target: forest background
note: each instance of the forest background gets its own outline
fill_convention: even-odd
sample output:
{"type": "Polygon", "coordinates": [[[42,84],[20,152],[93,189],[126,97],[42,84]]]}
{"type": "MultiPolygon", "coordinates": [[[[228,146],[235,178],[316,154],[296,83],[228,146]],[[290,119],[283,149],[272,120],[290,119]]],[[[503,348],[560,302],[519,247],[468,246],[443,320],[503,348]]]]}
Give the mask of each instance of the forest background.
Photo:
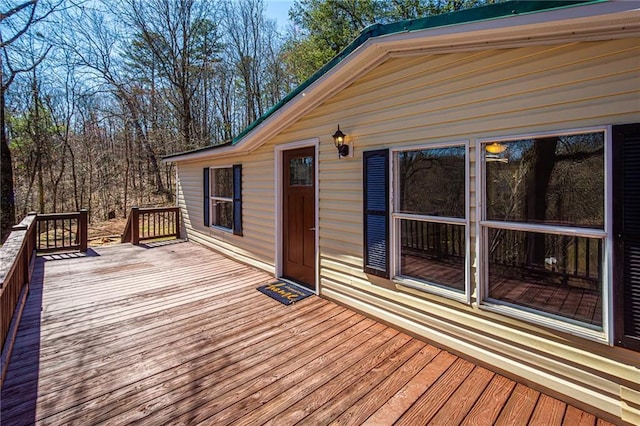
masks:
{"type": "Polygon", "coordinates": [[[264,0],[35,0],[23,1],[0,0],[0,51],[1,242],[16,221],[30,211],[50,213],[88,209],[91,223],[126,215],[131,206],[172,205],[175,201],[175,165],[160,161],[164,155],[227,142],[263,114],[350,43],[360,31],[370,25],[428,16],[496,2],[492,0],[296,0],[289,11],[289,23],[284,29],[267,17],[264,0]]]}

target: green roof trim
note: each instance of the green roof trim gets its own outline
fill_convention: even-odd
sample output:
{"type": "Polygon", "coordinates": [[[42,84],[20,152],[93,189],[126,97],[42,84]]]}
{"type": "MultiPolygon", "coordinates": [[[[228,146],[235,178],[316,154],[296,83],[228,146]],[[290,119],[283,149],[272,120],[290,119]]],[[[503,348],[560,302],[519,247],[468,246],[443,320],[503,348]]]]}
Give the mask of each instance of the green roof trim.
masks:
{"type": "MultiPolygon", "coordinates": [[[[536,1],[526,0],[517,0],[493,4],[437,15],[385,24],[374,24],[366,28],[344,49],[310,77],[237,135],[230,143],[232,145],[236,145],[248,134],[277,111],[349,56],[353,52],[371,38],[402,33],[477,22],[505,18],[517,15],[529,14],[543,12],[588,4],[604,3],[608,0],[540,0],[536,1]]],[[[163,157],[165,159],[185,154],[203,151],[229,145],[228,141],[222,145],[214,145],[190,151],[163,157]]]]}
{"type": "Polygon", "coordinates": [[[192,154],[200,152],[205,151],[231,146],[233,141],[229,140],[215,145],[211,145],[203,147],[197,148],[191,150],[174,153],[162,156],[162,160],[170,160],[175,157],[177,157],[188,154],[192,154]]]}

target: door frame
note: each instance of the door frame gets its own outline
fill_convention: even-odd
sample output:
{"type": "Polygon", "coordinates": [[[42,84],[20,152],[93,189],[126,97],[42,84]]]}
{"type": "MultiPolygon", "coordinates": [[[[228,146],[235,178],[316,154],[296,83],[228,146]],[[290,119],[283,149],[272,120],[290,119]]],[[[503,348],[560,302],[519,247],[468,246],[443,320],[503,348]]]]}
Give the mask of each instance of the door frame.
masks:
{"type": "Polygon", "coordinates": [[[290,150],[307,147],[314,147],[314,183],[315,199],[314,224],[316,229],[314,246],[315,254],[315,274],[314,293],[319,294],[319,282],[320,272],[319,268],[320,264],[319,259],[319,222],[318,218],[319,208],[319,138],[314,138],[274,146],[275,173],[274,177],[275,207],[274,205],[275,219],[275,269],[276,277],[282,278],[283,268],[283,208],[282,204],[283,200],[283,152],[290,150]]]}

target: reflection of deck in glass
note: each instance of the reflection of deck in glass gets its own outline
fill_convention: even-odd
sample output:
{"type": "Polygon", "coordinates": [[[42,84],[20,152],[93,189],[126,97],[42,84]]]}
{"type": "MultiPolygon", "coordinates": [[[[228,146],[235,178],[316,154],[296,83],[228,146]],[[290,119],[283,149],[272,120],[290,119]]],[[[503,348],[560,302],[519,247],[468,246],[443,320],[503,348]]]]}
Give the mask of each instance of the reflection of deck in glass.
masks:
{"type": "Polygon", "coordinates": [[[401,265],[400,273],[405,276],[411,277],[461,291],[465,290],[465,229],[463,225],[438,223],[412,220],[401,220],[401,265]]]}
{"type": "MultiPolygon", "coordinates": [[[[602,264],[602,239],[572,236],[548,235],[530,232],[503,230],[490,230],[490,237],[495,243],[489,257],[489,299],[505,302],[597,326],[602,326],[602,296],[601,292],[602,264]]],[[[400,262],[400,274],[409,277],[464,292],[465,277],[464,226],[458,225],[403,220],[401,224],[402,240],[400,262]]]]}
{"type": "Polygon", "coordinates": [[[490,276],[490,298],[561,316],[567,318],[586,323],[601,326],[602,322],[602,299],[599,291],[592,290],[560,284],[550,284],[546,282],[526,281],[490,276]]]}
{"type": "Polygon", "coordinates": [[[464,258],[456,258],[460,261],[457,265],[451,262],[445,262],[430,258],[410,255],[403,255],[401,259],[401,273],[405,276],[415,278],[427,282],[437,284],[464,292],[465,284],[464,258]]]}
{"type": "Polygon", "coordinates": [[[490,229],[489,238],[492,243],[489,258],[489,297],[498,300],[598,326],[602,326],[602,302],[601,298],[602,280],[602,239],[598,238],[562,235],[545,234],[534,232],[490,229]]]}

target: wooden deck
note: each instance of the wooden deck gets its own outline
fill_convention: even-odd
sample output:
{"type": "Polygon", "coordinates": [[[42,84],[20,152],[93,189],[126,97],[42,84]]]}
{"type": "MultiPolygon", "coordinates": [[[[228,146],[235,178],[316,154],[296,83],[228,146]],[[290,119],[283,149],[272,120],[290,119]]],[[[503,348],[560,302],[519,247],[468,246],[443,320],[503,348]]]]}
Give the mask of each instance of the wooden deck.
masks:
{"type": "Polygon", "coordinates": [[[317,296],[286,307],[255,290],[258,285],[274,281],[270,276],[191,243],[169,243],[140,247],[126,244],[95,249],[86,256],[53,256],[38,260],[25,312],[1,396],[1,425],[45,424],[218,424],[356,424],[385,425],[394,423],[407,425],[426,424],[607,424],[596,417],[317,296]]]}

